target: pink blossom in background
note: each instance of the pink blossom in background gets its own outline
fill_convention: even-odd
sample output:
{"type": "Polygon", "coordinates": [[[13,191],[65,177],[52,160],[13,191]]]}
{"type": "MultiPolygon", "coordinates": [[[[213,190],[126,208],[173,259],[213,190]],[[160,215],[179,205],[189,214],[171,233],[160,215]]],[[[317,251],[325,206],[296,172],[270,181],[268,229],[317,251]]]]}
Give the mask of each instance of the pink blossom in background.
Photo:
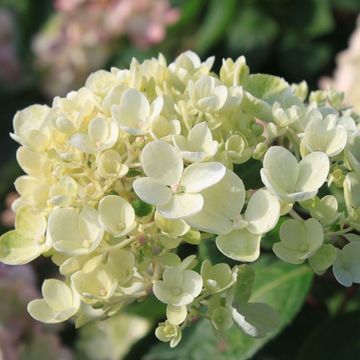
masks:
{"type": "Polygon", "coordinates": [[[117,40],[123,37],[128,37],[138,48],[145,49],[164,40],[166,33],[166,26],[172,24],[177,21],[180,15],[178,10],[170,7],[169,0],[55,0],[55,7],[57,11],[46,26],[34,39],[33,48],[36,59],[36,65],[45,75],[43,81],[43,88],[49,96],[62,95],[80,86],[89,73],[103,66],[113,51],[117,40]]]}
{"type": "Polygon", "coordinates": [[[15,43],[15,36],[14,32],[15,30],[13,14],[9,10],[0,9],[0,82],[7,83],[12,83],[17,82],[20,78],[21,73],[20,70],[20,64],[17,56],[14,41],[15,43]]]}
{"type": "Polygon", "coordinates": [[[6,196],[5,201],[5,209],[0,215],[0,221],[2,225],[9,228],[13,227],[15,220],[15,215],[11,207],[12,207],[13,202],[20,196],[15,192],[11,192],[6,196]]]}
{"type": "Polygon", "coordinates": [[[332,78],[325,77],[320,79],[320,87],[324,89],[331,87],[339,91],[343,91],[345,95],[344,101],[346,105],[353,107],[355,111],[360,111],[360,88],[358,84],[360,83],[360,16],[359,16],[356,28],[349,40],[349,47],[344,51],[338,54],[336,59],[337,65],[332,78]]]}
{"type": "Polygon", "coordinates": [[[47,360],[71,360],[73,357],[69,350],[62,346],[59,338],[56,332],[61,328],[57,327],[52,328],[51,333],[45,325],[36,321],[27,313],[26,308],[28,302],[41,296],[36,287],[36,277],[30,265],[14,266],[8,266],[0,263],[0,296],[1,300],[0,323],[0,359],[9,360],[16,360],[29,358],[47,360]]]}

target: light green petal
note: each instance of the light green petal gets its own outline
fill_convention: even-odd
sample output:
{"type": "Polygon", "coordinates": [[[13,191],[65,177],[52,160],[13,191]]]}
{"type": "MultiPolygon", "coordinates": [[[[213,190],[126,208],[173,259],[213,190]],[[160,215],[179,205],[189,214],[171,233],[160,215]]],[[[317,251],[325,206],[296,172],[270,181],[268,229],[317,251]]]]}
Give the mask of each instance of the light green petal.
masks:
{"type": "Polygon", "coordinates": [[[292,264],[299,264],[304,263],[305,259],[302,255],[302,253],[295,249],[290,248],[286,246],[285,246],[283,242],[278,242],[273,245],[273,251],[278,258],[285,262],[292,264]]]}
{"type": "Polygon", "coordinates": [[[343,185],[344,185],[344,196],[346,204],[348,209],[355,208],[359,208],[360,206],[360,175],[359,175],[355,173],[348,173],[345,178],[343,185]]]}
{"type": "Polygon", "coordinates": [[[189,193],[197,193],[210,187],[214,185],[220,181],[224,176],[226,172],[226,169],[224,165],[218,162],[209,162],[205,163],[198,163],[189,165],[184,171],[181,181],[181,185],[185,187],[185,191],[189,193]]]}
{"type": "Polygon", "coordinates": [[[266,176],[269,182],[274,186],[282,191],[286,193],[292,192],[297,180],[299,172],[299,166],[295,157],[293,154],[284,148],[279,146],[271,146],[264,156],[263,167],[266,172],[266,176]]]}
{"type": "MultiPolygon", "coordinates": [[[[298,251],[306,244],[306,238],[307,234],[305,228],[302,223],[298,221],[293,219],[289,219],[284,222],[281,226],[279,232],[280,239],[284,243],[287,248],[292,249],[298,251]]],[[[308,249],[304,249],[304,251],[306,250],[308,249]]]]}
{"type": "Polygon", "coordinates": [[[233,324],[233,320],[232,315],[229,309],[223,306],[220,306],[213,311],[211,317],[211,321],[214,327],[219,331],[225,331],[229,329],[233,324]]]}
{"type": "Polygon", "coordinates": [[[280,214],[280,205],[279,200],[272,195],[269,191],[263,190],[258,190],[250,199],[245,213],[244,218],[248,223],[247,229],[252,233],[258,235],[263,234],[269,231],[274,228],[278,221],[280,214]]]}
{"type": "Polygon", "coordinates": [[[48,279],[43,282],[41,290],[43,295],[44,299],[53,310],[59,312],[67,310],[73,306],[73,294],[70,288],[63,282],[59,280],[55,279],[48,279]]]}
{"type": "Polygon", "coordinates": [[[159,182],[150,178],[139,178],[134,181],[133,186],[134,191],[138,195],[140,199],[149,204],[156,205],[161,205],[165,204],[170,201],[172,196],[172,192],[170,188],[159,182]]]}
{"type": "Polygon", "coordinates": [[[150,107],[147,99],[144,94],[137,90],[132,88],[128,88],[122,95],[120,105],[126,108],[129,114],[133,115],[136,114],[143,119],[148,116],[150,111],[150,107]]]}
{"type": "Polygon", "coordinates": [[[187,316],[187,310],[186,306],[179,306],[167,305],[166,311],[166,315],[169,322],[174,325],[179,325],[184,322],[187,316]]]}
{"type": "Polygon", "coordinates": [[[216,238],[216,244],[218,248],[223,254],[232,259],[239,261],[246,262],[250,262],[254,261],[259,257],[260,251],[260,245],[261,235],[257,235],[251,234],[248,230],[244,229],[242,230],[234,230],[228,234],[224,235],[221,235],[216,238]]]}
{"type": "Polygon", "coordinates": [[[315,273],[320,275],[324,273],[334,262],[336,258],[337,254],[336,249],[332,244],[323,244],[314,255],[312,255],[309,259],[309,263],[315,273]]]}
{"type": "Polygon", "coordinates": [[[141,161],[144,172],[149,177],[163,184],[171,186],[179,183],[180,181],[183,170],[183,161],[179,152],[172,146],[167,143],[160,141],[154,141],[147,144],[144,148],[141,154],[141,161]]]}
{"type": "Polygon", "coordinates": [[[188,140],[189,150],[194,151],[197,149],[207,148],[205,147],[212,142],[212,136],[211,132],[208,127],[206,122],[201,122],[193,127],[190,131],[188,135],[188,140]]]}
{"type": "Polygon", "coordinates": [[[155,281],[154,285],[153,286],[153,292],[157,299],[166,304],[170,304],[171,302],[172,295],[171,292],[164,282],[165,281],[155,281]]]}
{"type": "Polygon", "coordinates": [[[47,302],[42,299],[36,299],[34,300],[33,300],[28,304],[27,309],[31,316],[35,319],[44,323],[58,323],[63,321],[67,319],[56,319],[56,317],[57,313],[47,304],[47,302]]]}
{"type": "Polygon", "coordinates": [[[119,196],[113,195],[107,195],[100,201],[98,209],[99,215],[100,220],[106,231],[117,237],[125,235],[132,231],[135,226],[135,213],[134,209],[126,200],[119,196]]]}
{"type": "Polygon", "coordinates": [[[172,196],[169,202],[164,205],[158,205],[157,210],[161,216],[170,219],[179,219],[187,217],[193,215],[197,213],[202,209],[204,201],[202,195],[198,194],[188,194],[176,194],[172,196]]]}
{"type": "Polygon", "coordinates": [[[203,285],[203,281],[201,276],[197,272],[190,270],[184,270],[183,273],[183,282],[181,287],[184,292],[189,294],[194,298],[195,298],[200,295],[203,285]]]}
{"type": "Polygon", "coordinates": [[[176,267],[171,267],[173,268],[169,268],[164,271],[163,278],[164,282],[171,285],[172,286],[176,285],[179,286],[182,284],[183,280],[183,272],[180,268],[176,267]]]}
{"type": "Polygon", "coordinates": [[[234,217],[240,214],[245,200],[245,188],[241,179],[233,172],[227,169],[225,175],[218,183],[202,192],[204,199],[204,206],[201,212],[186,219],[187,222],[194,228],[199,230],[217,234],[225,234],[231,231],[234,217]]]}
{"type": "Polygon", "coordinates": [[[96,249],[102,239],[104,231],[101,226],[99,220],[96,210],[86,206],[79,214],[75,208],[58,208],[53,210],[50,215],[48,221],[48,230],[47,235],[51,240],[52,244],[57,251],[65,253],[69,255],[79,255],[89,253],[96,249]]]}
{"type": "Polygon", "coordinates": [[[333,272],[337,280],[343,285],[348,287],[352,285],[352,283],[360,283],[360,265],[359,261],[360,255],[360,243],[356,242],[351,242],[344,246],[338,253],[336,260],[333,266],[333,272]]]}
{"type": "Polygon", "coordinates": [[[323,242],[324,235],[322,226],[321,225],[316,219],[311,218],[307,220],[304,223],[305,230],[307,234],[307,241],[309,245],[309,252],[312,253],[318,249],[319,249],[323,242]]]}
{"type": "Polygon", "coordinates": [[[339,126],[333,129],[332,128],[332,133],[330,139],[327,144],[325,151],[328,156],[331,157],[335,156],[342,152],[343,148],[344,149],[347,142],[347,132],[345,128],[341,126],[339,126]]]}
{"type": "Polygon", "coordinates": [[[172,236],[182,236],[186,234],[190,229],[190,226],[183,220],[178,219],[174,220],[170,220],[163,217],[157,212],[155,212],[154,219],[157,226],[158,226],[162,233],[171,235],[172,236]]]}
{"type": "Polygon", "coordinates": [[[353,282],[352,276],[350,272],[346,269],[340,266],[336,263],[333,266],[332,271],[333,269],[333,273],[337,281],[342,285],[346,287],[348,287],[352,286],[353,282]]]}
{"type": "Polygon", "coordinates": [[[284,189],[283,189],[277,184],[272,180],[267,170],[263,168],[260,171],[260,173],[261,179],[263,183],[270,192],[284,202],[292,202],[295,201],[291,199],[284,189]]]}
{"type": "Polygon", "coordinates": [[[317,191],[325,182],[329,172],[330,167],[330,163],[328,158],[326,154],[321,152],[314,152],[306,156],[305,156],[299,164],[299,176],[295,186],[296,192],[308,192],[317,191]]]}
{"type": "Polygon", "coordinates": [[[0,236],[0,261],[5,264],[12,265],[20,265],[25,264],[30,262],[39,256],[48,249],[44,243],[40,243],[33,238],[29,238],[25,237],[20,233],[16,230],[12,230],[0,236]]]}
{"type": "Polygon", "coordinates": [[[26,206],[23,206],[16,210],[15,227],[17,231],[24,237],[31,239],[35,241],[41,242],[44,236],[46,230],[47,224],[46,217],[40,213],[36,213],[36,211],[30,207],[26,206]]]}
{"type": "Polygon", "coordinates": [[[16,153],[16,158],[20,166],[26,173],[31,175],[38,176],[42,175],[49,176],[50,174],[52,164],[51,163],[45,153],[41,153],[36,151],[31,150],[28,148],[23,147],[19,147],[16,153]]]}

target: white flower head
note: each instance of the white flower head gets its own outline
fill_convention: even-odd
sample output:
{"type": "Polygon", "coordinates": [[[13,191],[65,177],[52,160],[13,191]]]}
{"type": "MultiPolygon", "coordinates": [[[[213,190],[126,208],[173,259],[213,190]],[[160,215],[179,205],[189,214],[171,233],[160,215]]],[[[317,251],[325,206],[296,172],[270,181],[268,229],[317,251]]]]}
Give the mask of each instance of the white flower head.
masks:
{"type": "Polygon", "coordinates": [[[136,225],[135,218],[135,212],[132,206],[126,200],[119,196],[113,195],[108,195],[103,197],[99,203],[98,212],[100,221],[106,231],[116,237],[120,237],[126,235],[134,229],[136,225]]]}
{"type": "Polygon", "coordinates": [[[120,129],[125,132],[131,135],[143,135],[148,132],[154,119],[161,114],[164,103],[163,99],[161,96],[157,98],[150,104],[145,95],[136,89],[131,88],[128,89],[122,94],[119,105],[113,105],[111,109],[112,116],[117,122],[120,129]]]}
{"type": "Polygon", "coordinates": [[[329,160],[325,153],[321,152],[314,152],[306,156],[298,163],[295,157],[291,152],[280,146],[271,146],[265,155],[261,172],[261,178],[266,187],[277,197],[285,202],[292,203],[296,201],[303,201],[314,197],[327,178],[330,166],[329,160]]]}
{"type": "Polygon", "coordinates": [[[344,286],[349,287],[354,283],[360,283],[360,264],[359,260],[360,256],[360,242],[354,241],[344,246],[341,250],[337,250],[337,256],[335,262],[333,266],[333,271],[334,275],[338,282],[344,286]]]}
{"type": "Polygon", "coordinates": [[[50,107],[43,105],[32,105],[16,113],[13,121],[14,133],[10,134],[13,139],[23,145],[37,151],[42,151],[47,149],[50,141],[50,126],[49,121],[50,107]]]}
{"type": "Polygon", "coordinates": [[[116,142],[118,138],[118,128],[115,120],[111,119],[106,119],[99,117],[94,117],[90,122],[88,126],[88,133],[76,133],[71,137],[70,142],[73,146],[88,154],[92,154],[98,152],[111,148],[116,142]]]}
{"type": "Polygon", "coordinates": [[[305,128],[303,137],[301,143],[300,149],[303,156],[314,151],[320,151],[325,153],[330,157],[336,156],[343,151],[347,142],[347,132],[344,126],[338,124],[338,117],[332,113],[323,118],[320,116],[314,116],[308,123],[305,128]]]}
{"type": "Polygon", "coordinates": [[[280,236],[281,242],[275,243],[273,247],[274,253],[283,261],[294,264],[300,264],[313,255],[322,245],[324,236],[322,226],[316,219],[311,218],[303,222],[292,219],[288,220],[283,223],[280,228],[280,236]]]}
{"type": "Polygon", "coordinates": [[[154,205],[161,216],[170,219],[178,219],[193,215],[201,210],[203,206],[203,197],[199,193],[203,190],[212,186],[222,179],[225,174],[225,168],[222,164],[215,162],[192,164],[184,170],[183,160],[179,152],[172,146],[167,143],[159,141],[155,141],[146,145],[141,154],[141,162],[144,172],[147,177],[136,179],[133,184],[134,191],[144,202],[154,205]]]}
{"type": "Polygon", "coordinates": [[[212,134],[206,123],[207,122],[201,122],[193,127],[189,132],[187,138],[181,135],[174,136],[173,139],[175,147],[180,151],[180,153],[184,160],[191,162],[199,162],[206,161],[213,157],[216,153],[218,149],[218,142],[213,140],[212,134]]]}
{"type": "Polygon", "coordinates": [[[190,99],[195,107],[202,112],[207,113],[215,113],[221,111],[227,111],[235,109],[239,104],[241,100],[241,88],[239,88],[238,94],[232,97],[231,91],[217,79],[211,76],[204,75],[194,82],[191,80],[189,81],[188,88],[190,99]]]}
{"type": "Polygon", "coordinates": [[[154,295],[161,301],[169,305],[178,306],[182,306],[190,304],[200,293],[202,289],[203,283],[201,276],[197,272],[190,270],[185,270],[178,267],[169,267],[164,271],[163,280],[156,281],[153,287],[154,295]]]}
{"type": "Polygon", "coordinates": [[[53,246],[58,251],[70,255],[81,255],[91,253],[97,248],[101,241],[104,233],[104,231],[100,224],[98,214],[96,210],[89,207],[85,207],[79,212],[74,208],[69,207],[67,208],[55,208],[50,214],[48,221],[48,229],[47,234],[53,246]]]}
{"type": "Polygon", "coordinates": [[[55,279],[46,279],[42,286],[42,292],[43,298],[32,300],[28,305],[28,311],[32,317],[39,321],[46,323],[57,323],[65,321],[75,314],[80,309],[80,299],[77,293],[70,287],[62,281],[55,279]]]}

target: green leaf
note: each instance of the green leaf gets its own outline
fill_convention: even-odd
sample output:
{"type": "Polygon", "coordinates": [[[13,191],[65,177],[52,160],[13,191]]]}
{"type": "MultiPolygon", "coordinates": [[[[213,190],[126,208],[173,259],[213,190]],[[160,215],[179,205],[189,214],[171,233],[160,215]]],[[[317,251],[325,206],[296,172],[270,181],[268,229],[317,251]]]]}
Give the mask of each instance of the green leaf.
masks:
{"type": "Polygon", "coordinates": [[[262,65],[265,65],[271,53],[271,47],[279,33],[280,29],[278,23],[265,11],[260,8],[260,6],[243,4],[237,8],[239,8],[239,12],[236,19],[227,30],[227,35],[225,39],[227,47],[233,57],[238,56],[238,54],[242,54],[246,56],[248,63],[252,65],[252,68],[258,68],[262,65]]]}
{"type": "Polygon", "coordinates": [[[253,337],[260,339],[266,337],[267,334],[274,331],[278,325],[278,314],[269,306],[263,303],[243,303],[242,305],[236,306],[232,308],[232,313],[233,319],[236,325],[247,334],[253,337]]]}
{"type": "Polygon", "coordinates": [[[252,267],[248,265],[241,265],[238,269],[238,273],[237,282],[235,287],[235,291],[234,302],[237,303],[246,302],[250,299],[251,293],[255,278],[255,273],[252,267]]]}
{"type": "Polygon", "coordinates": [[[171,350],[167,344],[156,344],[143,359],[148,360],[201,360],[205,359],[224,360],[243,360],[248,359],[254,354],[272,338],[278,334],[284,327],[290,323],[302,306],[311,283],[313,275],[307,265],[295,266],[278,261],[271,256],[262,255],[264,257],[252,265],[256,274],[253,293],[249,302],[261,302],[271,306],[279,313],[279,327],[276,331],[261,339],[252,338],[246,335],[235,327],[231,328],[227,333],[227,339],[220,339],[215,336],[208,321],[202,320],[184,331],[183,338],[179,345],[171,350]]]}
{"type": "Polygon", "coordinates": [[[194,0],[186,2],[184,2],[181,0],[171,1],[171,5],[174,7],[181,9],[181,16],[177,23],[176,23],[172,26],[171,30],[177,30],[181,27],[187,24],[194,19],[194,18],[199,12],[202,9],[204,0],[194,0]]]}
{"type": "Polygon", "coordinates": [[[245,86],[245,90],[252,94],[254,96],[261,99],[266,100],[275,100],[290,86],[283,78],[271,75],[265,74],[258,74],[254,74],[249,76],[247,85],[245,86]]]}
{"type": "Polygon", "coordinates": [[[312,37],[320,36],[328,33],[332,31],[335,27],[335,23],[333,17],[331,5],[329,1],[319,0],[312,0],[313,4],[312,21],[306,29],[307,34],[312,37]]]}
{"type": "Polygon", "coordinates": [[[236,7],[236,0],[212,0],[206,12],[206,17],[198,33],[197,38],[197,50],[199,54],[204,54],[221,39],[234,15],[236,7]]]}
{"type": "Polygon", "coordinates": [[[333,318],[323,324],[309,336],[300,350],[297,360],[315,360],[324,359],[328,360],[351,359],[360,359],[360,311],[354,311],[333,318]]]}

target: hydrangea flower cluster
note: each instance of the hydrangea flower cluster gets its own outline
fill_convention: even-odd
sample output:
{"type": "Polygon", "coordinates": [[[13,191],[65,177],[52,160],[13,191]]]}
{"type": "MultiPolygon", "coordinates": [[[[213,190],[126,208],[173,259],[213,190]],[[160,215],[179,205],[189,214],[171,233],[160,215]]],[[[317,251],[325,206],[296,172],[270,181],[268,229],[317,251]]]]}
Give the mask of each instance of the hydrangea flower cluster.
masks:
{"type": "Polygon", "coordinates": [[[287,263],[300,264],[307,260],[315,273],[322,274],[332,266],[336,279],[345,286],[360,282],[360,205],[360,134],[358,116],[341,108],[341,94],[314,92],[308,96],[306,83],[289,85],[283,78],[261,74],[251,74],[244,58],[223,60],[219,75],[211,72],[214,57],[202,62],[194,52],[186,51],[170,64],[161,56],[140,63],[134,59],[128,69],[100,70],[90,75],[84,87],[63,97],[55,97],[52,106],[33,105],[15,114],[13,139],[21,144],[16,158],[26,174],[16,180],[15,185],[20,196],[12,206],[16,214],[15,229],[0,237],[0,260],[7,264],[26,264],[41,255],[49,257],[59,268],[62,279],[47,279],[42,286],[42,298],[30,302],[28,309],[33,317],[45,323],[57,323],[73,317],[78,327],[91,320],[110,317],[134,301],[141,301],[151,293],[166,306],[166,320],[158,325],[155,336],[175,347],[181,339],[182,330],[196,318],[209,318],[216,333],[221,334],[234,324],[251,336],[262,337],[276,326],[276,313],[265,304],[251,302],[251,268],[243,263],[255,261],[260,256],[261,239],[283,219],[279,232],[280,241],[272,246],[276,256],[287,263]],[[196,253],[180,258],[178,251],[186,243],[195,245],[214,240],[219,251],[238,265],[231,267],[226,263],[213,264],[196,253]],[[260,174],[263,186],[247,189],[237,168],[248,161],[262,163],[260,174]]]}

